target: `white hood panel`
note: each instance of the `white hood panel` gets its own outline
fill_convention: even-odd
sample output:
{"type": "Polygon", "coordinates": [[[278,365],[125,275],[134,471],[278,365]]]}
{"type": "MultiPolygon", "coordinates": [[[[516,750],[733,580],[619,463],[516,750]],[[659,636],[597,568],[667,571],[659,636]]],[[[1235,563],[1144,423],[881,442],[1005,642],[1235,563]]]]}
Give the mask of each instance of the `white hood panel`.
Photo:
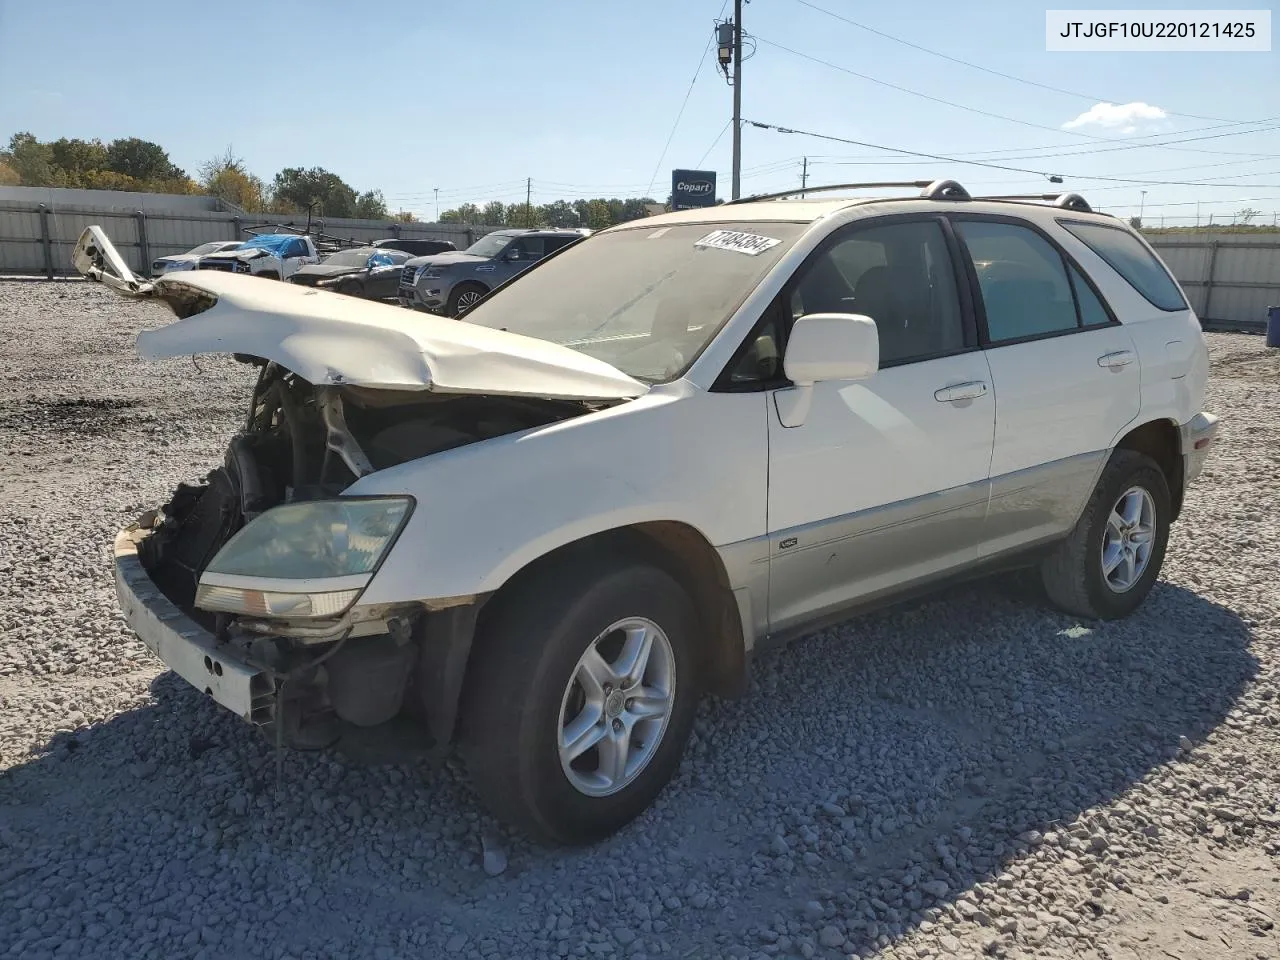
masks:
{"type": "Polygon", "coordinates": [[[274,361],[316,385],[355,385],[372,388],[591,400],[627,399],[643,395],[649,388],[607,363],[549,342],[300,285],[216,271],[197,270],[155,280],[152,291],[137,290],[137,295],[158,297],[185,314],[202,293],[216,299],[213,305],[165,327],[141,333],[136,340],[140,355],[149,359],[204,353],[240,353],[274,361]]]}

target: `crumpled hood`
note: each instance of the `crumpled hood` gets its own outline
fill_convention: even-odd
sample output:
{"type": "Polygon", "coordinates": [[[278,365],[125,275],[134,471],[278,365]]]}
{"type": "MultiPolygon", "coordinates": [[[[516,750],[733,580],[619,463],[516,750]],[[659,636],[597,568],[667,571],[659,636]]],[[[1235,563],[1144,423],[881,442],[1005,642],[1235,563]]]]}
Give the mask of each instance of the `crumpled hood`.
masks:
{"type": "Polygon", "coordinates": [[[184,320],[138,334],[137,347],[142,358],[153,359],[205,353],[238,353],[275,361],[315,385],[356,385],[371,388],[591,400],[616,400],[642,396],[649,388],[601,360],[549,342],[305,286],[213,271],[193,271],[138,286],[126,295],[161,298],[184,320]]]}

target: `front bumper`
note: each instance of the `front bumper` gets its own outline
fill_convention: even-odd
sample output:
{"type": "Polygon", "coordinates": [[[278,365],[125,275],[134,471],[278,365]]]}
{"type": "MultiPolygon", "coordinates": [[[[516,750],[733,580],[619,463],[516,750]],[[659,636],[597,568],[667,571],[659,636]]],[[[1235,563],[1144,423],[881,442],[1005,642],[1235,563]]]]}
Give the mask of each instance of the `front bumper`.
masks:
{"type": "Polygon", "coordinates": [[[1180,426],[1181,440],[1184,462],[1184,483],[1189,484],[1200,475],[1218,429],[1219,417],[1202,411],[1186,423],[1180,426]]]}
{"type": "Polygon", "coordinates": [[[254,723],[267,723],[274,717],[275,683],[268,674],[244,662],[207,630],[184,613],[167,598],[153,582],[139,559],[137,543],[149,533],[134,526],[121,531],[114,542],[114,577],[119,603],[127,621],[144,645],[175,673],[241,718],[254,723]]]}

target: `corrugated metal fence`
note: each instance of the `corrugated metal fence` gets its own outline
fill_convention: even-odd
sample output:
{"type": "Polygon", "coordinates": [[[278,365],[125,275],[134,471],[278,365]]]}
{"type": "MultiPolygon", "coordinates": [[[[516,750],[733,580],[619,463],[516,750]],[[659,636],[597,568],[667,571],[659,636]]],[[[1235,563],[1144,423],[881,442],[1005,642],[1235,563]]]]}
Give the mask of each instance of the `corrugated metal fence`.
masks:
{"type": "MultiPolygon", "coordinates": [[[[56,188],[0,187],[0,272],[54,276],[73,273],[70,254],[85,225],[101,224],[133,269],[147,276],[150,262],[160,256],[183,252],[207,241],[245,238],[244,228],[275,221],[301,229],[306,225],[305,216],[279,219],[248,214],[208,197],[150,195],[56,188]]],[[[1280,303],[1280,234],[1193,233],[1189,234],[1149,234],[1149,238],[1187,292],[1198,315],[1205,319],[1252,327],[1265,322],[1267,305],[1280,303]]],[[[462,249],[498,227],[340,219],[317,220],[316,224],[323,232],[346,239],[369,241],[391,237],[445,239],[462,249]]]]}
{"type": "MultiPolygon", "coordinates": [[[[277,223],[299,229],[306,227],[306,217],[248,214],[209,198],[181,197],[170,207],[151,196],[150,202],[122,205],[120,199],[144,196],[100,191],[23,188],[0,188],[0,273],[45,275],[50,277],[74,273],[70,255],[85,225],[101,225],[132,269],[145,276],[154,258],[186,251],[206,241],[248,239],[245,228],[277,223]]],[[[497,227],[474,225],[407,223],[374,220],[324,218],[313,221],[313,226],[330,235],[359,242],[394,237],[449,240],[461,250],[497,227]]]]}
{"type": "Polygon", "coordinates": [[[1150,234],[1147,238],[1167,264],[1186,292],[1193,308],[1201,319],[1248,327],[1260,327],[1265,324],[1268,305],[1280,304],[1280,234],[1196,233],[1192,234],[1150,234]]]}

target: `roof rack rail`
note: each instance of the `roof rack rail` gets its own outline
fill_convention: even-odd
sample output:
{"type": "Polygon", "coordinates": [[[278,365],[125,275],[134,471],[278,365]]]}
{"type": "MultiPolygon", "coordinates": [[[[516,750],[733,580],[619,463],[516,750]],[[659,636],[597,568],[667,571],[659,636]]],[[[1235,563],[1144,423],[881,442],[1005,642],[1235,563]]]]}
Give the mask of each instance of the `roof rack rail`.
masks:
{"type": "Polygon", "coordinates": [[[1031,194],[1015,195],[997,195],[983,196],[975,199],[998,200],[1051,201],[1053,206],[1078,212],[1095,212],[1085,199],[1080,194],[1073,192],[1064,193],[1031,194]]]}
{"type": "Polygon", "coordinates": [[[725,205],[785,198],[803,194],[841,190],[875,188],[902,187],[928,188],[939,181],[891,181],[852,183],[812,186],[773,193],[749,196],[727,201],[725,205]]]}
{"type": "Polygon", "coordinates": [[[955,180],[947,179],[940,179],[928,184],[921,194],[922,198],[941,200],[967,200],[972,198],[965,188],[955,180]]]}

